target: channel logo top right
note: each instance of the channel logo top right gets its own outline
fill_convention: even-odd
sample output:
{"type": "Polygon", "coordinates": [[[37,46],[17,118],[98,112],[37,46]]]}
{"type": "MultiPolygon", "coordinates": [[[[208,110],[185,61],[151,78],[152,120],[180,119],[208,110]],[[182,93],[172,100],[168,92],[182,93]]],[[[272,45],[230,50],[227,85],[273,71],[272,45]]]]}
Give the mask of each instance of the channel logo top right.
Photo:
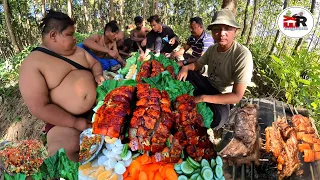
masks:
{"type": "Polygon", "coordinates": [[[289,7],[282,11],[279,15],[277,19],[277,21],[278,27],[283,34],[289,37],[294,38],[301,38],[305,36],[311,32],[313,28],[314,24],[314,18],[312,14],[306,9],[302,7],[289,7]]]}

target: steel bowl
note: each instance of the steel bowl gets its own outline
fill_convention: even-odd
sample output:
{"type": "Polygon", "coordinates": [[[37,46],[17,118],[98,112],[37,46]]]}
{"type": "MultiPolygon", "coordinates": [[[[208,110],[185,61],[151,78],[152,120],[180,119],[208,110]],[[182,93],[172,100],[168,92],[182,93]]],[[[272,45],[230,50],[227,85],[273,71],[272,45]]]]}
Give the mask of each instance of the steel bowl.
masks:
{"type": "Polygon", "coordinates": [[[82,165],[92,161],[94,159],[95,159],[100,152],[104,144],[104,136],[102,135],[95,134],[91,133],[93,132],[92,128],[89,128],[85,130],[80,134],[80,145],[82,144],[82,140],[87,136],[88,137],[101,136],[101,141],[98,143],[91,145],[91,152],[89,157],[87,157],[81,161],[80,162],[82,165]]]}

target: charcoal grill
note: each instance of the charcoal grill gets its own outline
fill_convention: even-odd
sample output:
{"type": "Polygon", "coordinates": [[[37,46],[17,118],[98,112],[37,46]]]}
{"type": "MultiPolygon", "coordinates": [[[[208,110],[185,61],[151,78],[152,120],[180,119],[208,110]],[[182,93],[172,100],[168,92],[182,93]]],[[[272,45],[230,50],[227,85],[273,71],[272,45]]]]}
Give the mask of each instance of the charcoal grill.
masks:
{"type": "MultiPolygon", "coordinates": [[[[257,104],[259,108],[258,122],[260,126],[260,134],[263,141],[263,146],[261,150],[260,149],[261,155],[259,160],[261,165],[255,166],[254,162],[251,162],[250,165],[242,164],[234,164],[231,166],[224,166],[224,173],[226,179],[239,180],[256,180],[254,179],[263,180],[278,180],[277,168],[277,164],[274,157],[273,157],[272,153],[267,153],[264,148],[265,144],[265,128],[272,125],[272,123],[276,120],[278,116],[285,117],[289,125],[293,126],[291,119],[292,115],[298,114],[297,109],[291,105],[288,105],[282,102],[276,101],[274,100],[272,101],[264,99],[245,99],[240,102],[240,106],[246,103],[257,104]]],[[[320,180],[320,164],[318,160],[312,163],[305,163],[301,153],[299,153],[299,157],[302,164],[299,170],[303,170],[303,175],[298,175],[297,176],[295,172],[289,177],[285,179],[289,180],[320,180]]],[[[315,129],[315,130],[318,135],[317,129],[315,127],[313,119],[310,118],[312,125],[315,129]]]]}

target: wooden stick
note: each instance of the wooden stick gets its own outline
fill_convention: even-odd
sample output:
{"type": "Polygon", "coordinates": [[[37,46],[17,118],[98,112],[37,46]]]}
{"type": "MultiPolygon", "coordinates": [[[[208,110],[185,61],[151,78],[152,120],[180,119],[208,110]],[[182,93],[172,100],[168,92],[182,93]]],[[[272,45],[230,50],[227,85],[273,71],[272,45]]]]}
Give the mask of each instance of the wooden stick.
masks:
{"type": "Polygon", "coordinates": [[[276,114],[277,116],[276,111],[276,102],[275,100],[273,105],[274,109],[274,112],[273,110],[274,114],[274,121],[276,121],[276,114]]]}

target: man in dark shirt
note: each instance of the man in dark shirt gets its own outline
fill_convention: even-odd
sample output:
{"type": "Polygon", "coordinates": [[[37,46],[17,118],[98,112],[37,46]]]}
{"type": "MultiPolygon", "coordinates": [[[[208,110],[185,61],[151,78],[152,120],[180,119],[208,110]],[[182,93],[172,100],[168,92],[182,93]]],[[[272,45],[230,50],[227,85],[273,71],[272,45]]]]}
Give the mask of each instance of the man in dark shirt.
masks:
{"type": "Polygon", "coordinates": [[[159,52],[171,53],[178,45],[179,44],[177,35],[176,35],[170,27],[161,23],[161,19],[158,15],[154,15],[149,18],[148,21],[149,22],[152,29],[147,35],[147,48],[142,58],[144,58],[148,55],[151,50],[154,51],[156,56],[157,56],[161,53],[159,52]]]}
{"type": "Polygon", "coordinates": [[[210,46],[214,44],[214,41],[211,35],[206,32],[203,27],[203,23],[201,18],[199,17],[194,17],[190,19],[190,30],[192,35],[188,38],[187,43],[179,51],[171,53],[171,58],[178,59],[179,56],[183,55],[184,59],[183,61],[179,61],[178,64],[179,66],[183,66],[194,62],[201,57],[208,48],[210,46]]]}

